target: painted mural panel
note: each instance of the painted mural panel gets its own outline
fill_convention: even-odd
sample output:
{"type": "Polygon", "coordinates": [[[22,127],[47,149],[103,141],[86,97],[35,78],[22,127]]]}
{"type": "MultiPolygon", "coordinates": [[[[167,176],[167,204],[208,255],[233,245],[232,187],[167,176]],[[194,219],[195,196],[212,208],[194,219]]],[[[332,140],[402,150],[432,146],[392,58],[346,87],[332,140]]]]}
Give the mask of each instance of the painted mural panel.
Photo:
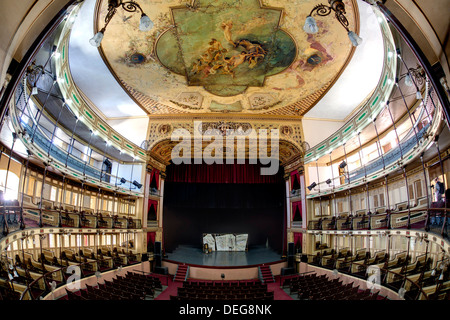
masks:
{"type": "MultiPolygon", "coordinates": [[[[154,28],[148,32],[138,31],[139,16],[119,11],[110,23],[100,48],[105,61],[129,93],[150,113],[160,113],[182,111],[196,113],[215,112],[265,113],[283,109],[305,100],[312,105],[314,101],[310,97],[330,86],[345,66],[353,51],[345,31],[333,17],[316,19],[321,31],[314,35],[306,34],[302,29],[305,18],[318,1],[310,0],[295,0],[291,1],[273,0],[205,0],[187,1],[175,0],[161,1],[139,0],[141,6],[154,23],[154,28]],[[185,104],[186,93],[201,97],[199,105],[185,104]],[[271,97],[262,105],[256,105],[255,97],[271,97]]],[[[351,0],[345,0],[346,9],[351,28],[355,29],[355,3],[351,0]]],[[[99,0],[99,28],[106,13],[107,0],[99,0]]]]}

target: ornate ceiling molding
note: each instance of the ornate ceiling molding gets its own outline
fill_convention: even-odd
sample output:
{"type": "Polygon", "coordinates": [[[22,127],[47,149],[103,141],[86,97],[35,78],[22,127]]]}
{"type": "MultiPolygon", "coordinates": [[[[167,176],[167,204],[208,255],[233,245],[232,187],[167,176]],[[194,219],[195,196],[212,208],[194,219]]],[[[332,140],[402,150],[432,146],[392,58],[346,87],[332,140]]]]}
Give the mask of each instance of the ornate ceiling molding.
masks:
{"type": "MultiPolygon", "coordinates": [[[[153,12],[152,20],[155,24],[156,31],[143,38],[139,31],[127,32],[128,24],[117,17],[108,27],[107,34],[115,34],[112,38],[105,37],[99,49],[100,55],[118,82],[135,102],[150,115],[189,113],[227,113],[302,116],[330,89],[342,73],[353,56],[355,49],[348,41],[346,34],[335,19],[323,19],[324,31],[316,36],[305,36],[298,19],[303,18],[302,11],[309,12],[315,4],[307,2],[300,8],[289,2],[249,0],[239,2],[239,8],[217,1],[207,5],[208,0],[194,0],[190,6],[180,6],[178,2],[158,4],[141,0],[140,4],[146,12],[153,12]],[[197,45],[215,36],[227,52],[223,54],[225,59],[233,57],[227,55],[232,49],[227,42],[237,43],[246,35],[250,35],[246,29],[253,22],[258,20],[251,13],[258,8],[266,19],[273,16],[274,29],[289,35],[286,39],[291,38],[297,49],[295,59],[272,75],[266,68],[269,78],[264,77],[260,88],[250,87],[241,94],[236,96],[229,92],[229,87],[221,89],[219,83],[231,81],[209,76],[212,80],[206,84],[202,78],[196,80],[196,74],[186,69],[194,59],[195,52],[189,41],[197,41],[194,48],[200,47],[209,50],[208,45],[197,45]],[[205,16],[213,12],[221,12],[224,20],[221,26],[213,25],[211,33],[203,36],[183,32],[193,30],[192,23],[199,14],[205,16]],[[127,37],[132,33],[134,38],[123,42],[124,49],[119,53],[112,49],[120,38],[119,33],[127,37]],[[246,8],[249,21],[244,25],[231,11],[246,8]],[[169,49],[156,51],[155,47],[170,48],[171,43],[174,51],[182,49],[175,59],[168,54],[169,49]],[[146,81],[143,77],[143,70],[164,78],[146,81]],[[138,86],[126,69],[138,75],[140,85],[138,86]],[[232,22],[232,27],[227,29],[225,20],[232,22]],[[279,16],[266,14],[264,10],[270,13],[277,11],[279,16]],[[162,89],[154,86],[163,82],[165,87],[162,89]],[[142,55],[141,59],[132,59],[136,55],[142,55]]],[[[359,33],[359,14],[356,0],[349,0],[346,4],[348,17],[355,31],[359,33]]],[[[96,3],[94,28],[98,29],[105,13],[106,1],[100,0],[96,3]]],[[[261,41],[261,46],[265,49],[272,48],[261,41]]],[[[252,40],[253,46],[257,45],[257,37],[252,40]]],[[[260,38],[264,38],[262,30],[260,38]]],[[[272,58],[277,56],[272,52],[272,58]]],[[[244,82],[241,87],[246,87],[244,82]]]]}

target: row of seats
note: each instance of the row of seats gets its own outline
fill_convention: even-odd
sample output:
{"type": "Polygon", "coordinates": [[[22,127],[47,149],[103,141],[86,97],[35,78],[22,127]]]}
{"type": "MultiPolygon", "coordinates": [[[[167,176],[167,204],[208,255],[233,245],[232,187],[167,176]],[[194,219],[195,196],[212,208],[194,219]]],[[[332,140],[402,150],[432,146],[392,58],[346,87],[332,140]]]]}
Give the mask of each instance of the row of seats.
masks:
{"type": "MultiPolygon", "coordinates": [[[[449,270],[446,266],[445,262],[441,261],[433,262],[429,255],[424,254],[416,257],[413,261],[406,252],[400,252],[391,257],[383,250],[375,253],[372,256],[363,250],[358,251],[355,255],[349,254],[350,252],[342,249],[338,251],[332,250],[326,250],[308,258],[308,263],[331,270],[337,270],[342,273],[348,274],[359,278],[366,279],[374,275],[378,277],[381,284],[395,291],[399,291],[401,288],[405,289],[405,293],[404,298],[409,300],[426,299],[421,292],[422,288],[427,288],[428,299],[445,299],[447,292],[450,288],[443,284],[450,280],[449,275],[449,270]]],[[[286,285],[292,280],[286,279],[286,285]]]]}
{"type": "Polygon", "coordinates": [[[183,283],[183,286],[178,288],[176,296],[172,295],[170,297],[171,300],[274,300],[274,291],[268,291],[267,285],[257,280],[253,280],[251,281],[220,281],[216,282],[188,281],[183,283]]]}
{"type": "Polygon", "coordinates": [[[51,290],[51,282],[55,282],[56,286],[63,285],[72,274],[67,273],[67,268],[72,265],[81,265],[81,277],[91,276],[98,271],[102,272],[127,265],[131,265],[138,262],[131,259],[136,259],[136,255],[131,252],[127,253],[122,249],[122,253],[119,252],[120,248],[115,248],[112,250],[99,248],[97,253],[80,250],[77,254],[70,250],[61,250],[59,259],[52,251],[44,249],[36,261],[31,253],[25,252],[16,255],[14,260],[9,266],[3,265],[0,271],[0,288],[8,289],[11,288],[20,296],[31,282],[33,284],[28,291],[32,298],[36,298],[51,290]]]}
{"type": "Polygon", "coordinates": [[[338,278],[331,280],[325,275],[309,274],[291,278],[283,283],[284,286],[289,285],[290,294],[297,294],[299,300],[377,300],[379,295],[379,291],[372,292],[370,289],[360,290],[358,286],[353,286],[353,283],[343,284],[341,280],[338,278]]]}
{"type": "Polygon", "coordinates": [[[155,290],[162,288],[159,278],[148,276],[140,277],[128,271],[125,277],[118,276],[110,281],[105,280],[103,284],[99,283],[95,286],[86,285],[86,289],[81,289],[75,293],[66,288],[67,298],[69,300],[143,300],[154,297],[155,290]]]}
{"type": "Polygon", "coordinates": [[[410,215],[409,223],[419,228],[423,226],[427,219],[427,214],[434,217],[437,213],[433,212],[427,213],[427,198],[423,197],[416,200],[412,200],[409,206],[407,202],[397,203],[392,210],[385,207],[375,208],[374,212],[362,210],[357,211],[354,215],[346,213],[342,213],[338,216],[321,218],[317,220],[310,221],[308,225],[308,229],[313,230],[361,230],[395,228],[402,228],[408,226],[408,215],[410,215]],[[409,208],[413,212],[408,212],[409,208]]]}
{"type": "Polygon", "coordinates": [[[10,301],[19,300],[20,296],[20,295],[18,292],[14,291],[10,285],[6,285],[8,286],[0,287],[0,300],[5,301],[10,301]]]}
{"type": "MultiPolygon", "coordinates": [[[[45,199],[36,203],[33,201],[33,197],[23,194],[23,217],[27,220],[33,220],[37,222],[41,222],[44,226],[69,227],[104,228],[124,228],[133,229],[141,227],[141,220],[126,216],[125,214],[120,215],[105,211],[95,213],[91,208],[79,208],[73,205],[58,203],[45,199]],[[42,222],[39,215],[39,214],[42,209],[42,222]]],[[[21,212],[21,207],[17,203],[15,207],[4,207],[16,210],[17,214],[21,212]]]]}

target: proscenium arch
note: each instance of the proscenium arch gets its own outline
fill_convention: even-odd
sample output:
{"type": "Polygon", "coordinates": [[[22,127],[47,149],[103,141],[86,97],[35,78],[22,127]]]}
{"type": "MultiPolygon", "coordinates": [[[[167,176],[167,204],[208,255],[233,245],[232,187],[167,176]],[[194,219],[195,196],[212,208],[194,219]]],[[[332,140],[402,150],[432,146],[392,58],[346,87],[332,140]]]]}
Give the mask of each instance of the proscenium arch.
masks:
{"type": "MultiPolygon", "coordinates": [[[[152,157],[167,166],[172,161],[171,157],[173,148],[181,143],[181,141],[176,141],[166,138],[156,143],[150,148],[149,152],[152,157]]],[[[282,166],[290,162],[294,159],[302,158],[304,155],[304,151],[292,142],[284,139],[279,139],[278,150],[279,163],[282,166]]],[[[191,138],[190,148],[191,156],[185,158],[194,159],[196,154],[199,154],[203,155],[205,148],[210,145],[213,141],[202,141],[202,149],[200,154],[199,145],[197,144],[191,138]]],[[[259,154],[259,150],[250,147],[249,143],[246,143],[245,148],[245,159],[248,160],[251,153],[252,154],[258,156],[259,154]]],[[[236,140],[235,140],[233,153],[233,157],[228,158],[235,161],[240,158],[236,149],[236,140]]],[[[227,147],[224,139],[223,163],[226,163],[227,147]]],[[[267,143],[267,154],[271,157],[271,140],[269,139],[267,143]]]]}

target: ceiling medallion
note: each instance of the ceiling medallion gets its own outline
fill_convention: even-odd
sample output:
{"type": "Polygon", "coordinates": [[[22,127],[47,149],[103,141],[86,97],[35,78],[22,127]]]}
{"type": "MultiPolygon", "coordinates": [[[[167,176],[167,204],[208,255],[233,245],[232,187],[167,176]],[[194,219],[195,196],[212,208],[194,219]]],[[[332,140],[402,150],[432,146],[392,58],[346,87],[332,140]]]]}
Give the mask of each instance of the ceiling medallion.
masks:
{"type": "Polygon", "coordinates": [[[258,0],[246,0],[230,5],[229,1],[206,0],[193,6],[194,10],[185,6],[171,8],[175,28],[167,30],[158,38],[155,51],[160,63],[172,72],[185,76],[188,86],[201,86],[207,91],[215,95],[224,97],[240,95],[249,87],[263,87],[266,77],[277,74],[287,69],[295,60],[297,53],[296,44],[290,35],[278,26],[284,9],[264,7],[258,0]]]}

